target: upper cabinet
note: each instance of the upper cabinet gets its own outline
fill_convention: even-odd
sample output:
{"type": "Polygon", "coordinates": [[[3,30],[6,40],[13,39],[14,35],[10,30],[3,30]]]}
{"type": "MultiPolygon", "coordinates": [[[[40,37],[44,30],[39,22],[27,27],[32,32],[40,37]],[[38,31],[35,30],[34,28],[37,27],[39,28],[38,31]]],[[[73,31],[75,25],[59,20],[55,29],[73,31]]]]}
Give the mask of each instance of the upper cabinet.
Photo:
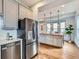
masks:
{"type": "Polygon", "coordinates": [[[4,28],[7,29],[17,29],[18,21],[18,3],[14,0],[4,0],[4,7],[3,5],[4,9],[4,28]]]}
{"type": "Polygon", "coordinates": [[[19,6],[19,18],[22,19],[27,17],[26,14],[26,8],[24,6],[20,5],[19,6]]]}
{"type": "Polygon", "coordinates": [[[19,5],[19,17],[20,19],[27,18],[33,19],[33,12],[25,7],[21,5],[19,5]]]}
{"type": "Polygon", "coordinates": [[[2,0],[0,0],[0,14],[2,14],[2,0]]]}

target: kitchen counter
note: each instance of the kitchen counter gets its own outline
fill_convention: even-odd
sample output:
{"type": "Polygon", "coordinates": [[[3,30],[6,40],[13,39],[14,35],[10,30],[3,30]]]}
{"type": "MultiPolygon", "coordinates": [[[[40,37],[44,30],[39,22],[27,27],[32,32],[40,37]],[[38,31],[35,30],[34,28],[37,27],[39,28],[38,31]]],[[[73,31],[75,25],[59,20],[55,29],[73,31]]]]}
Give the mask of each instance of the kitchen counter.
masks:
{"type": "MultiPolygon", "coordinates": [[[[0,42],[0,59],[2,58],[1,53],[2,55],[2,46],[6,44],[18,42],[20,41],[21,44],[19,44],[21,45],[16,47],[16,51],[18,51],[17,53],[19,53],[19,50],[21,51],[21,56],[20,54],[21,58],[22,59],[22,39],[18,38],[12,39],[14,40],[10,40],[2,39],[1,37],[0,42]]],[[[15,51],[14,47],[16,46],[13,47],[14,50],[15,51]]],[[[13,50],[9,51],[12,52],[13,50]]],[[[6,53],[6,52],[5,51],[5,53],[6,53]]],[[[7,53],[8,53],[8,52],[7,51],[7,53]]],[[[19,54],[17,54],[17,55],[18,55],[19,54]]],[[[16,58],[17,58],[17,57],[16,56],[16,58]]]]}
{"type": "Polygon", "coordinates": [[[63,47],[64,37],[64,35],[59,33],[52,33],[54,34],[46,33],[40,33],[39,36],[39,42],[42,43],[54,46],[59,47],[63,47]]]}
{"type": "Polygon", "coordinates": [[[0,45],[2,45],[14,42],[21,41],[21,39],[17,38],[12,40],[1,39],[0,41],[0,45]]]}

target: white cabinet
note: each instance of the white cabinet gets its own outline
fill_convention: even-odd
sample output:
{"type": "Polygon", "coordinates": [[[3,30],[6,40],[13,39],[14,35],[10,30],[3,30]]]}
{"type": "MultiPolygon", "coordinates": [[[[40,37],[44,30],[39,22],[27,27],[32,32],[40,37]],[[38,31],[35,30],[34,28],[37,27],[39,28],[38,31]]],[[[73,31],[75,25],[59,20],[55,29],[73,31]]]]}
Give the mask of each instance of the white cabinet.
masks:
{"type": "Polygon", "coordinates": [[[10,29],[8,28],[13,29],[17,29],[18,19],[18,3],[16,1],[12,0],[4,0],[4,28],[6,28],[10,29]]]}
{"type": "Polygon", "coordinates": [[[61,37],[57,36],[59,37],[58,39],[55,35],[55,37],[51,35],[43,35],[41,34],[39,38],[39,43],[42,43],[50,45],[59,47],[63,47],[63,37],[61,37]]]}
{"type": "Polygon", "coordinates": [[[19,6],[19,18],[22,19],[27,17],[26,14],[26,8],[24,6],[20,5],[19,6]]]}
{"type": "Polygon", "coordinates": [[[33,17],[32,13],[33,15],[32,11],[21,5],[19,5],[19,18],[21,19],[25,18],[29,18],[32,19],[33,17]]]}
{"type": "Polygon", "coordinates": [[[2,0],[0,0],[0,14],[2,14],[2,0]]]}
{"type": "Polygon", "coordinates": [[[41,43],[45,43],[45,37],[42,35],[40,35],[39,38],[39,42],[41,43]]]}
{"type": "Polygon", "coordinates": [[[33,12],[31,10],[27,9],[26,10],[26,14],[27,18],[33,19],[33,12]]]}

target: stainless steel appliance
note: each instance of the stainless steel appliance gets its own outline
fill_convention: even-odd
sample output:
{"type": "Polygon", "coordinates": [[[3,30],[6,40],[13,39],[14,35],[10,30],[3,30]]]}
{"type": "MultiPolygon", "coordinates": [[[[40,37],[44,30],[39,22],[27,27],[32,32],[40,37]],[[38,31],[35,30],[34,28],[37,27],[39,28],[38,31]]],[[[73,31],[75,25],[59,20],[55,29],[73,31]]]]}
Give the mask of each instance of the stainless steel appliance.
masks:
{"type": "Polygon", "coordinates": [[[7,44],[1,46],[1,59],[21,59],[20,53],[21,55],[20,48],[20,42],[18,40],[18,42],[7,44]]]}
{"type": "Polygon", "coordinates": [[[26,46],[26,59],[31,59],[37,52],[37,47],[36,42],[33,42],[29,44],[26,46]]]}
{"type": "Polygon", "coordinates": [[[33,21],[32,19],[25,18],[20,20],[19,18],[19,20],[18,24],[19,22],[18,26],[17,35],[18,33],[18,38],[24,39],[22,40],[23,42],[23,46],[22,44],[23,48],[22,46],[23,50],[22,52],[24,53],[22,53],[23,57],[21,58],[26,59],[30,59],[36,55],[38,54],[38,26],[37,28],[38,22],[37,21],[33,21]]]}

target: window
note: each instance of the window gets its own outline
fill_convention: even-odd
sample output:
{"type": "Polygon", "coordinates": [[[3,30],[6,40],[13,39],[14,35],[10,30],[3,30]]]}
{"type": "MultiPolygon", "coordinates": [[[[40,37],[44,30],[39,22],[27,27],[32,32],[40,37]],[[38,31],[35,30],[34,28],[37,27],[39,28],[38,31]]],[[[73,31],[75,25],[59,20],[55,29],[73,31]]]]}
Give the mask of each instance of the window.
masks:
{"type": "Polygon", "coordinates": [[[65,24],[64,20],[63,22],[60,22],[60,28],[58,28],[58,23],[56,22],[51,24],[49,23],[45,26],[47,26],[47,33],[50,33],[51,31],[54,32],[58,32],[59,29],[60,33],[64,33],[66,24],[65,24]]]}
{"type": "Polygon", "coordinates": [[[64,33],[65,29],[65,22],[61,22],[60,25],[61,34],[62,33],[64,33]]]}
{"type": "Polygon", "coordinates": [[[51,24],[47,24],[47,33],[50,33],[51,29],[51,24]]]}
{"type": "Polygon", "coordinates": [[[53,32],[57,32],[58,30],[58,23],[53,23],[53,32]]]}

